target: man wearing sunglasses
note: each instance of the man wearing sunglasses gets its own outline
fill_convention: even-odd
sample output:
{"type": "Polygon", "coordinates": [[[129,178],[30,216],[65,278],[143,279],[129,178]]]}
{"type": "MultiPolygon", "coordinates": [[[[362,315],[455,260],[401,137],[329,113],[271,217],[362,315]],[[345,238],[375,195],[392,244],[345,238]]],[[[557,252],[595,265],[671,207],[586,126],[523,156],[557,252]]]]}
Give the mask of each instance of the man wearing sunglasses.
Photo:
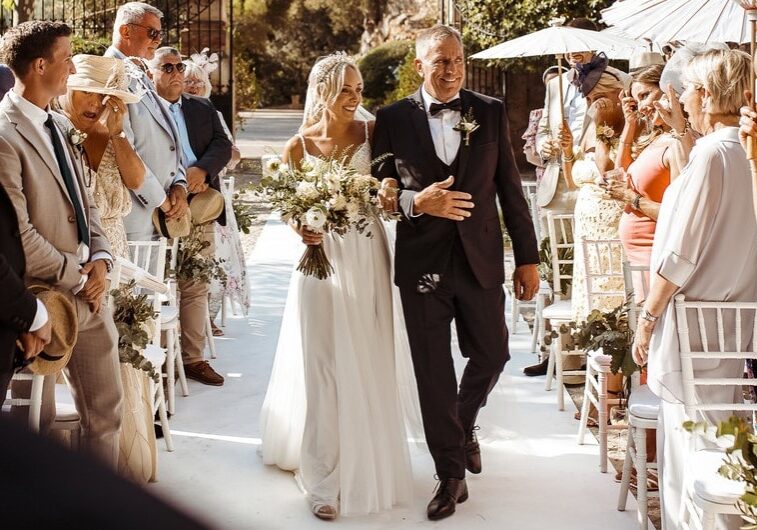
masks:
{"type": "MultiPolygon", "coordinates": [[[[152,240],[156,237],[152,221],[153,210],[161,208],[168,219],[182,216],[187,211],[187,182],[182,161],[182,151],[178,129],[167,107],[156,92],[155,87],[145,73],[139,78],[131,81],[130,91],[143,95],[138,103],[128,105],[128,114],[124,122],[124,135],[133,145],[148,169],[144,183],[140,188],[131,191],[133,202],[132,212],[124,219],[128,239],[134,241],[152,240]]],[[[161,11],[147,4],[139,2],[130,2],[119,7],[114,26],[112,46],[106,51],[105,56],[134,61],[152,60],[162,40],[161,11]]]]}
{"type": "MultiPolygon", "coordinates": [[[[157,50],[153,59],[148,63],[158,93],[168,106],[169,111],[177,126],[190,194],[203,193],[209,186],[220,192],[219,174],[231,158],[231,143],[223,128],[217,111],[208,99],[183,95],[185,78],[184,73],[185,67],[179,51],[170,47],[162,47],[157,50]]],[[[203,358],[206,340],[206,324],[209,318],[208,303],[209,283],[190,280],[178,282],[180,294],[181,348],[186,376],[207,385],[221,386],[225,379],[213,369],[203,358]]],[[[214,222],[192,229],[202,231],[202,239],[208,243],[202,254],[213,255],[215,251],[215,233],[214,222]]],[[[217,220],[222,226],[227,222],[223,212],[217,220]]]]}

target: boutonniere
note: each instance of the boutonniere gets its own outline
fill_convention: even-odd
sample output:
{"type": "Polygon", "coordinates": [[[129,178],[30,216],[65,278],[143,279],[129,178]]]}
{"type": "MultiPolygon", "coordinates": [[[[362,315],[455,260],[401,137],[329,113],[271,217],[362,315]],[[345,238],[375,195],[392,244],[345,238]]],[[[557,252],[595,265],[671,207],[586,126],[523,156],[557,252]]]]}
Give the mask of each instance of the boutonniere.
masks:
{"type": "Polygon", "coordinates": [[[68,132],[68,139],[71,145],[75,147],[80,147],[84,142],[87,138],[87,134],[75,128],[71,128],[68,132]]]}
{"type": "Polygon", "coordinates": [[[472,109],[468,109],[468,111],[460,120],[455,126],[453,130],[457,131],[464,135],[465,145],[469,147],[471,134],[477,130],[480,126],[474,118],[472,109]]]}

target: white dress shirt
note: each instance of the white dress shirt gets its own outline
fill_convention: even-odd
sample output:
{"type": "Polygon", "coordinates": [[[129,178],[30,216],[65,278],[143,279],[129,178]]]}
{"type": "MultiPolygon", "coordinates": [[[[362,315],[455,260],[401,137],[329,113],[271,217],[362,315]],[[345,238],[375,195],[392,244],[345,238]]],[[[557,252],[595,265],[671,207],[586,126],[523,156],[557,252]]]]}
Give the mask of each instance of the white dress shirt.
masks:
{"type": "MultiPolygon", "coordinates": [[[[442,104],[442,102],[433,97],[422,87],[421,91],[425,109],[427,114],[430,130],[436,153],[439,159],[448,165],[453,163],[457,155],[461,141],[461,135],[459,131],[455,131],[454,128],[460,121],[462,112],[445,109],[439,112],[434,117],[430,113],[430,107],[432,103],[442,104]]],[[[452,101],[459,98],[459,93],[449,100],[452,101]]]]}
{"type": "MultiPolygon", "coordinates": [[[[50,129],[45,125],[49,116],[49,110],[41,108],[22,97],[13,90],[9,90],[8,96],[11,100],[28,118],[45,143],[44,148],[51,159],[56,160],[50,129]]],[[[90,249],[85,243],[80,242],[77,252],[77,256],[81,264],[87,263],[90,259],[90,249]]],[[[102,259],[112,261],[112,257],[108,252],[100,251],[91,256],[91,261],[102,259]]],[[[78,181],[74,177],[74,184],[80,205],[84,208],[84,203],[78,181]]],[[[74,294],[78,293],[87,281],[88,275],[84,274],[79,285],[71,290],[74,294]]],[[[76,175],[68,150],[64,148],[64,155],[73,175],[76,175]]],[[[57,125],[55,129],[63,146],[69,140],[60,134],[57,125]]],[[[38,327],[43,326],[46,319],[38,327]]],[[[38,303],[38,316],[40,314],[38,303]]]]}

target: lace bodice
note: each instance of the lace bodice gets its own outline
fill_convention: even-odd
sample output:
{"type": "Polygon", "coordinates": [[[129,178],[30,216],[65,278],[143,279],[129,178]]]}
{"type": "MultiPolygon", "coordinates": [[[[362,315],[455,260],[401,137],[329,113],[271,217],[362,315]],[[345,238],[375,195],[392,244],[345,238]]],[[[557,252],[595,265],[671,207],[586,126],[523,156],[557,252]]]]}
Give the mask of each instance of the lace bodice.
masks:
{"type": "MultiPolygon", "coordinates": [[[[365,120],[365,140],[354,152],[348,163],[348,165],[360,174],[370,174],[371,170],[371,152],[368,131],[368,122],[365,120]]],[[[313,163],[323,160],[323,157],[312,155],[307,151],[306,143],[303,135],[299,134],[303,149],[304,159],[313,163]]]]}

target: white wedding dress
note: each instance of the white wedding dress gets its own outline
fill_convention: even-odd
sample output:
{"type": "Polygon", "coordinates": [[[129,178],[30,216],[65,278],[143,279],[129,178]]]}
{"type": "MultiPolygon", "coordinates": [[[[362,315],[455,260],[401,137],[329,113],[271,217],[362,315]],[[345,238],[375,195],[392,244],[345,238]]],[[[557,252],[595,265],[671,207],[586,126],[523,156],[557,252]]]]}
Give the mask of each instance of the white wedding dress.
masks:
{"type": "MultiPolygon", "coordinates": [[[[338,506],[341,515],[357,515],[382,511],[411,498],[412,477],[406,432],[410,431],[413,437],[423,438],[416,390],[404,324],[391,280],[390,242],[384,225],[378,220],[372,228],[373,238],[350,231],[342,237],[328,234],[324,238],[323,246],[335,272],[324,281],[294,271],[291,281],[270,381],[261,414],[262,454],[265,463],[298,472],[300,482],[312,503],[338,506]]],[[[371,157],[366,125],[366,140],[354,153],[349,163],[360,173],[369,174],[371,157]]],[[[315,165],[321,161],[304,150],[306,159],[315,165]]]]}

